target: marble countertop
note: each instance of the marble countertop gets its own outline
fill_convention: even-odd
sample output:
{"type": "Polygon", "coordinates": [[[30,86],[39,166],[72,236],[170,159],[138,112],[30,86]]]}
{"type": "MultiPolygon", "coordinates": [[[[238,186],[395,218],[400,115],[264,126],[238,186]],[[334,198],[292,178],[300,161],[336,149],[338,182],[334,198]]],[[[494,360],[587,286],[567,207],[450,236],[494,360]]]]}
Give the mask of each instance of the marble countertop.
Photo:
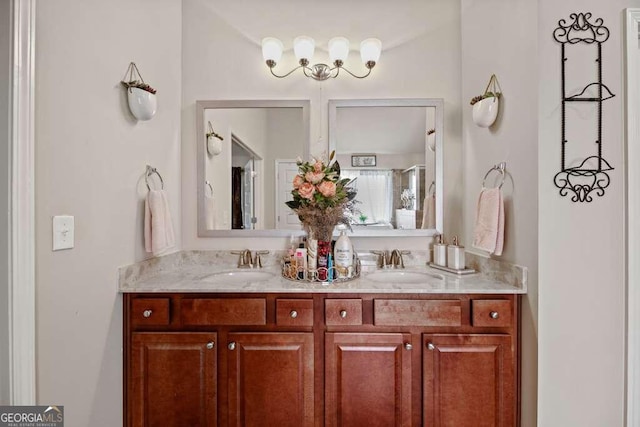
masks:
{"type": "Polygon", "coordinates": [[[184,251],[162,257],[154,258],[121,268],[119,272],[119,293],[145,293],[166,292],[189,293],[394,293],[428,294],[433,293],[526,294],[527,268],[471,254],[467,255],[467,266],[476,269],[479,273],[462,277],[428,267],[424,262],[426,255],[416,253],[405,257],[405,269],[378,270],[370,259],[361,256],[363,266],[361,277],[347,282],[321,283],[310,283],[287,280],[281,276],[280,261],[282,254],[278,253],[264,257],[264,269],[240,269],[236,268],[237,256],[230,256],[228,251],[184,251]],[[404,277],[394,276],[401,272],[408,273],[419,278],[418,282],[401,283],[404,277]],[[382,274],[389,274],[389,280],[382,274]]]}

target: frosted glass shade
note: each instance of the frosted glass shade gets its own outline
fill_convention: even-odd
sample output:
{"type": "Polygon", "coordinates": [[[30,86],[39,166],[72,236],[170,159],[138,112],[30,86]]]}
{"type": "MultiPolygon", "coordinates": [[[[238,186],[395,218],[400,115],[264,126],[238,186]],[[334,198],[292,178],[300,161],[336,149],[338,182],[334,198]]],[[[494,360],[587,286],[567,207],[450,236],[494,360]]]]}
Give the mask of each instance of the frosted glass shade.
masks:
{"type": "Polygon", "coordinates": [[[305,36],[299,36],[294,39],[294,53],[299,62],[302,59],[306,59],[310,61],[313,56],[315,47],[315,42],[311,37],[305,36]]]}
{"type": "Polygon", "coordinates": [[[263,57],[265,61],[271,60],[278,64],[282,56],[283,50],[283,46],[282,42],[278,39],[273,37],[267,37],[262,40],[262,49],[263,57]]]}
{"type": "Polygon", "coordinates": [[[329,51],[330,59],[332,63],[338,60],[343,62],[347,59],[349,51],[349,41],[344,37],[335,37],[328,41],[328,47],[329,51]]]}
{"type": "Polygon", "coordinates": [[[381,40],[374,38],[370,38],[363,41],[360,46],[360,51],[362,60],[365,64],[370,61],[376,62],[377,63],[379,59],[381,51],[381,40]]]}

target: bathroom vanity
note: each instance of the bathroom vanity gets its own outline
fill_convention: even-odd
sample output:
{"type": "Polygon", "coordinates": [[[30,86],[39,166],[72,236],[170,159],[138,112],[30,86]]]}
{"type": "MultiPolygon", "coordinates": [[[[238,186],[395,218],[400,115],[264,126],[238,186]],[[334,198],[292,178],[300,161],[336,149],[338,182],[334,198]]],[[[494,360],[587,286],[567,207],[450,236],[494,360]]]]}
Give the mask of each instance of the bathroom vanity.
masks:
{"type": "Polygon", "coordinates": [[[329,285],[296,283],[280,278],[277,269],[251,270],[247,276],[214,258],[221,255],[190,252],[151,260],[121,269],[120,290],[124,295],[124,400],[125,426],[263,426],[420,426],[513,426],[518,425],[519,295],[526,292],[526,269],[515,266],[505,267],[495,261],[471,257],[471,261],[486,268],[482,274],[461,278],[415,265],[406,270],[424,276],[424,280],[403,282],[402,275],[391,271],[387,284],[379,272],[370,280],[367,272],[352,282],[329,285]]]}

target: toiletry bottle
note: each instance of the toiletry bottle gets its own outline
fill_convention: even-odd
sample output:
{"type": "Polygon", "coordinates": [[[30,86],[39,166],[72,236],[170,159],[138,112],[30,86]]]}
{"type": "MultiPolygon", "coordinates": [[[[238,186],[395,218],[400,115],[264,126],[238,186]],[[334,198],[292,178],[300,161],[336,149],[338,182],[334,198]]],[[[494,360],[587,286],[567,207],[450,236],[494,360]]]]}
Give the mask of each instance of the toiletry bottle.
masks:
{"type": "Polygon", "coordinates": [[[459,270],[463,270],[465,267],[465,251],[464,246],[459,245],[458,238],[457,236],[454,236],[452,244],[448,246],[447,251],[447,264],[448,268],[459,270]]]}
{"type": "Polygon", "coordinates": [[[349,273],[352,268],[353,262],[353,247],[349,238],[346,234],[346,230],[343,226],[340,230],[340,235],[334,247],[334,258],[335,268],[338,274],[337,277],[342,278],[348,277],[349,273]]]}
{"type": "Polygon", "coordinates": [[[332,283],[334,275],[335,269],[333,263],[333,258],[331,254],[328,255],[327,271],[328,269],[327,278],[328,283],[332,283]]]}
{"type": "Polygon", "coordinates": [[[433,246],[433,263],[436,265],[446,267],[447,265],[447,246],[442,235],[438,235],[437,242],[433,246]]]}
{"type": "Polygon", "coordinates": [[[301,280],[305,279],[306,275],[307,265],[307,250],[304,243],[300,243],[298,248],[296,250],[295,256],[297,261],[298,269],[298,279],[301,280]]]}

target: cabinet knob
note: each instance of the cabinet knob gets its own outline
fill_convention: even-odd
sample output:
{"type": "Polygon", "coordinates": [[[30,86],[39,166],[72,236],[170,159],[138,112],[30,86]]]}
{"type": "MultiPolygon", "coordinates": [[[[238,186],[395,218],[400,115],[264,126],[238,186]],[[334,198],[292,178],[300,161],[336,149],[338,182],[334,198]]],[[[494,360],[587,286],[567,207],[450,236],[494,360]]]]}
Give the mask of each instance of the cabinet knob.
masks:
{"type": "Polygon", "coordinates": [[[143,317],[148,318],[152,315],[152,310],[150,309],[148,309],[143,311],[143,317]]]}
{"type": "Polygon", "coordinates": [[[207,343],[206,346],[207,349],[213,349],[214,347],[214,343],[215,342],[211,341],[207,343]]]}
{"type": "Polygon", "coordinates": [[[347,311],[345,310],[341,310],[339,314],[341,318],[346,318],[347,316],[347,311]]]}
{"type": "Polygon", "coordinates": [[[499,317],[499,313],[496,311],[491,311],[490,313],[490,317],[493,319],[498,319],[499,317]]]}
{"type": "Polygon", "coordinates": [[[233,342],[233,341],[228,344],[228,349],[233,351],[234,349],[235,351],[236,346],[236,342],[233,342]]]}
{"type": "Polygon", "coordinates": [[[407,342],[408,343],[404,343],[404,348],[407,350],[412,350],[413,348],[412,344],[407,342]]]}
{"type": "Polygon", "coordinates": [[[298,312],[296,310],[292,310],[290,313],[290,317],[293,318],[297,318],[298,316],[298,312]]]}
{"type": "Polygon", "coordinates": [[[427,346],[428,350],[432,351],[435,350],[435,345],[433,343],[429,342],[428,344],[427,342],[427,346]]]}

